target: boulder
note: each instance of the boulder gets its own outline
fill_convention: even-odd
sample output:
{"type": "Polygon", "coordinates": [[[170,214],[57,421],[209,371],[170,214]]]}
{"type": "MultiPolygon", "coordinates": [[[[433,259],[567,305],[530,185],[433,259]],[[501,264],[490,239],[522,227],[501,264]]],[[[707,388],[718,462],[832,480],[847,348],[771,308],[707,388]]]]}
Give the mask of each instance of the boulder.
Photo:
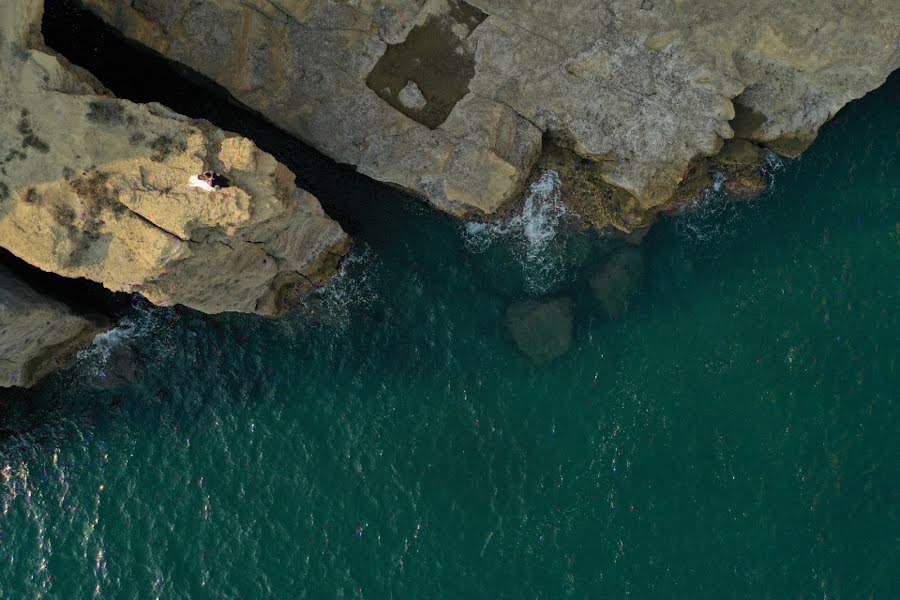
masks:
{"type": "Polygon", "coordinates": [[[535,300],[524,300],[510,305],[507,311],[505,323],[519,349],[534,361],[540,363],[546,363],[565,354],[571,347],[573,336],[573,312],[571,299],[564,297],[555,299],[539,301],[535,300]]]}
{"type": "Polygon", "coordinates": [[[0,245],[35,267],[68,277],[90,279],[113,291],[139,293],[158,305],[182,304],[209,313],[233,311],[275,315],[286,308],[274,300],[284,280],[306,280],[310,288],[332,275],[350,242],[338,224],[325,215],[316,197],[295,187],[293,173],[249,140],[221,130],[204,121],[188,119],[157,104],[138,104],[112,97],[93,77],[46,49],[39,34],[42,0],[20,0],[0,6],[0,245]],[[189,185],[190,178],[212,168],[228,178],[230,186],[213,192],[189,185]]]}
{"type": "Polygon", "coordinates": [[[721,152],[716,156],[714,169],[719,168],[725,177],[724,186],[734,198],[741,200],[751,200],[759,196],[766,191],[768,184],[763,172],[765,159],[764,153],[760,147],[742,139],[735,139],[727,141],[721,152]]]}
{"type": "Polygon", "coordinates": [[[111,343],[107,348],[102,365],[89,379],[90,384],[100,389],[116,389],[141,381],[143,359],[138,349],[128,342],[111,343]]]}

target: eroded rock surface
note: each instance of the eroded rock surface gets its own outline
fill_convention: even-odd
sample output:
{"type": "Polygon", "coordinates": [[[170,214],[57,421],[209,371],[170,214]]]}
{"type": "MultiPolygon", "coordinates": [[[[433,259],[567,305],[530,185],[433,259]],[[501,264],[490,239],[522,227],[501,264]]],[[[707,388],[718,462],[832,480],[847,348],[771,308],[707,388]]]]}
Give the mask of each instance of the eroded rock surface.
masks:
{"type": "Polygon", "coordinates": [[[52,370],[65,366],[74,358],[78,350],[88,343],[102,329],[100,324],[75,314],[63,304],[44,296],[17,278],[4,267],[0,266],[0,387],[28,387],[52,370]]]}
{"type": "Polygon", "coordinates": [[[546,363],[565,354],[570,349],[573,338],[573,321],[574,317],[571,299],[563,297],[550,300],[526,300],[514,303],[507,310],[506,325],[519,349],[534,361],[540,363],[546,363]]]}
{"type": "Polygon", "coordinates": [[[540,156],[565,159],[570,167],[586,162],[588,169],[562,168],[566,186],[577,186],[589,221],[628,230],[640,227],[673,197],[695,159],[717,154],[724,140],[739,137],[792,156],[809,146],[819,127],[846,103],[877,87],[899,65],[900,8],[895,0],[782,0],[778,1],[582,0],[467,0],[215,0],[199,3],[188,0],[82,0],[88,7],[128,36],[212,78],[276,124],[375,179],[395,183],[425,197],[440,208],[459,215],[490,214],[520,194],[540,156]]]}
{"type": "Polygon", "coordinates": [[[284,310],[283,298],[327,280],[350,244],[341,227],[324,214],[316,198],[294,186],[294,174],[248,140],[219,130],[207,122],[188,119],[156,104],[141,105],[111,97],[93,77],[44,48],[39,31],[42,0],[18,0],[0,5],[0,245],[37,268],[69,277],[84,277],[115,291],[138,292],[158,305],[182,304],[210,313],[237,311],[274,315],[284,310]],[[189,178],[210,168],[227,175],[232,186],[211,193],[188,185],[189,178]]]}

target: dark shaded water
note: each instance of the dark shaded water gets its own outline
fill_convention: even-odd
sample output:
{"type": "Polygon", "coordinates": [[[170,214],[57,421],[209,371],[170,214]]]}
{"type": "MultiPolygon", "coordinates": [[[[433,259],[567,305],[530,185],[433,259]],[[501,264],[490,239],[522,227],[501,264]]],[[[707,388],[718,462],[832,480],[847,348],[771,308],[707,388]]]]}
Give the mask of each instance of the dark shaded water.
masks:
{"type": "MultiPolygon", "coordinates": [[[[898,435],[900,232],[898,149],[900,78],[894,76],[885,88],[846,109],[802,160],[772,162],[774,189],[754,204],[728,204],[715,195],[694,214],[665,220],[645,238],[643,287],[622,319],[609,320],[591,296],[586,280],[612,242],[555,224],[552,194],[534,194],[532,211],[500,228],[468,228],[382,187],[371,186],[274,135],[256,138],[289,162],[353,231],[358,243],[342,277],[287,318],[276,322],[241,316],[211,318],[176,309],[133,308],[120,330],[99,340],[72,371],[54,376],[34,392],[8,395],[0,404],[0,598],[500,598],[894,598],[898,591],[898,435]],[[570,295],[575,305],[575,344],[566,356],[539,368],[518,353],[502,321],[510,301],[547,293],[570,295]],[[108,349],[124,343],[137,347],[145,369],[141,381],[119,390],[101,391],[90,384],[107,366],[108,349]]],[[[218,123],[246,133],[263,126],[244,117],[244,123],[218,123]]]]}

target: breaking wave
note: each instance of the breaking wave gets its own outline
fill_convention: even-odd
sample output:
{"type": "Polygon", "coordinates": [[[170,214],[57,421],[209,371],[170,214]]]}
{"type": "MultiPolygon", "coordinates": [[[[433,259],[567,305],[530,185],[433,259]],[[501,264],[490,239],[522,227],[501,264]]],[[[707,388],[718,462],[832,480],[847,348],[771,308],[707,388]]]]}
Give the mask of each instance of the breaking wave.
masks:
{"type": "Polygon", "coordinates": [[[343,260],[340,270],[327,284],[303,298],[295,312],[297,324],[327,325],[343,330],[347,329],[353,321],[353,315],[366,310],[374,304],[378,297],[375,285],[381,271],[381,263],[371,248],[365,246],[355,249],[343,260]]]}
{"type": "Polygon", "coordinates": [[[79,352],[76,358],[77,370],[80,376],[90,379],[104,379],[107,375],[106,370],[114,350],[120,345],[152,339],[159,343],[164,336],[161,331],[164,322],[159,315],[169,309],[160,308],[136,303],[130,313],[121,319],[116,327],[97,335],[89,346],[79,352]]]}
{"type": "MultiPolygon", "coordinates": [[[[728,192],[725,186],[728,174],[716,170],[713,174],[713,183],[695,200],[688,203],[677,212],[676,228],[685,241],[704,244],[714,244],[725,239],[733,239],[743,231],[747,213],[756,209],[758,203],[735,202],[728,192]]],[[[766,179],[769,195],[776,184],[776,173],[787,165],[787,160],[774,152],[768,151],[765,157],[762,171],[766,179]]]]}
{"type": "Polygon", "coordinates": [[[559,235],[562,226],[568,216],[572,216],[561,198],[561,181],[558,172],[546,171],[532,186],[520,211],[504,221],[494,223],[470,222],[465,224],[463,234],[466,248],[472,253],[484,253],[496,242],[501,241],[511,247],[525,274],[526,285],[531,292],[542,292],[562,279],[565,273],[566,261],[564,250],[565,241],[559,235]]]}

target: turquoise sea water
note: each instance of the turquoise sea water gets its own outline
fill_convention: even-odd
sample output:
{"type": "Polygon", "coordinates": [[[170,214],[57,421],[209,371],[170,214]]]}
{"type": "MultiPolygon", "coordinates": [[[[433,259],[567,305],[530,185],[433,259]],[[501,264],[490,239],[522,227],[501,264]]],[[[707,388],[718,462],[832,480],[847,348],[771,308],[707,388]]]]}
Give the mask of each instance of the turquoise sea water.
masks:
{"type": "Polygon", "coordinates": [[[754,203],[728,203],[716,192],[693,213],[664,219],[643,242],[643,285],[624,316],[610,321],[591,294],[587,280],[614,242],[570,229],[555,215],[552,194],[535,193],[531,211],[499,227],[468,227],[403,198],[353,205],[357,245],[340,278],[281,321],[234,315],[211,318],[185,310],[135,306],[117,331],[98,341],[71,371],[54,375],[35,391],[0,395],[0,598],[897,598],[900,481],[898,432],[900,236],[900,78],[894,76],[884,88],[843,111],[801,160],[771,160],[772,190],[754,203]],[[503,320],[512,301],[550,295],[574,298],[574,347],[560,359],[539,367],[518,352],[503,320]],[[123,342],[140,349],[141,380],[114,391],[92,384],[107,367],[108,349],[123,342]]]}

